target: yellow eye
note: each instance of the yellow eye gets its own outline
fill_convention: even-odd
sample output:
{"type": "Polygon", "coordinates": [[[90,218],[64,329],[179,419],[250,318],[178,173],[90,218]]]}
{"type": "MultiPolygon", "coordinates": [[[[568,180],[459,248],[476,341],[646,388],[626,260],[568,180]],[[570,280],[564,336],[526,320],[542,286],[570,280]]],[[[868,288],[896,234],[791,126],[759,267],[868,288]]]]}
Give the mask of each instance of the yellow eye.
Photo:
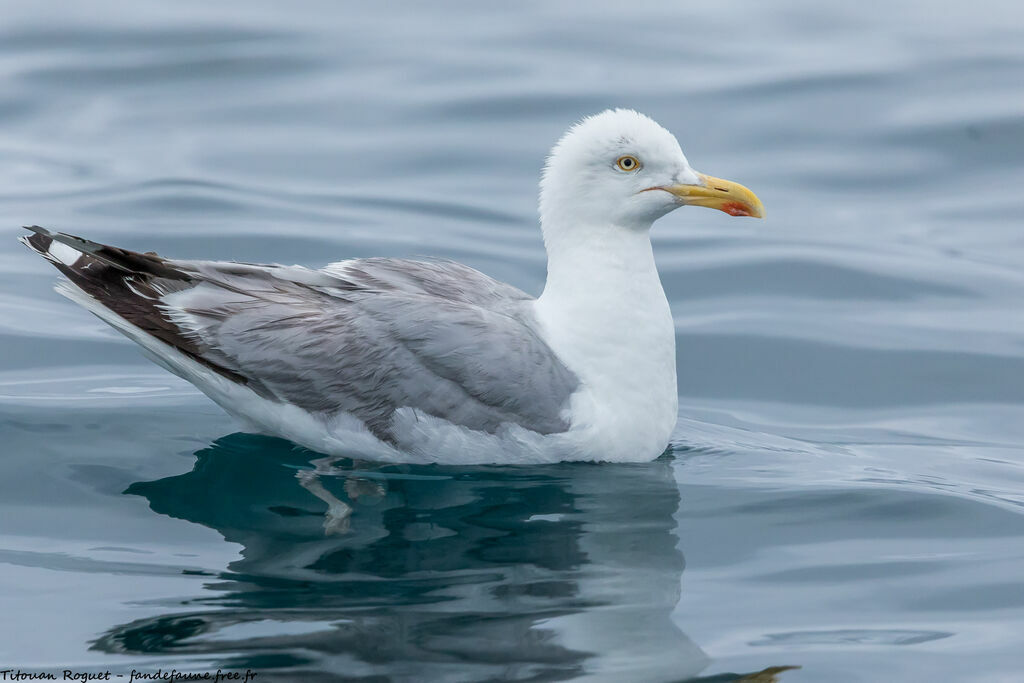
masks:
{"type": "Polygon", "coordinates": [[[641,166],[639,160],[635,157],[631,155],[627,155],[620,157],[616,160],[616,164],[619,169],[623,171],[630,172],[638,170],[641,166]]]}

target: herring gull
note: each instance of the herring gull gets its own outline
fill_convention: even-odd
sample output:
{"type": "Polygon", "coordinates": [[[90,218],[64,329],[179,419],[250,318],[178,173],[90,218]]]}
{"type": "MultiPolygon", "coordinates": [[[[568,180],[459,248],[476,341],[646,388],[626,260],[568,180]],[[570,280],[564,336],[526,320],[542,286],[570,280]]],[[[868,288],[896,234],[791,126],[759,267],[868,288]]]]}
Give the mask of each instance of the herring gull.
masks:
{"type": "Polygon", "coordinates": [[[558,141],[547,160],[540,185],[540,222],[548,260],[546,285],[538,299],[454,261],[368,258],[341,261],[322,268],[171,259],[105,245],[34,226],[22,242],[53,263],[64,276],[57,289],[139,344],[150,359],[189,382],[250,427],[324,453],[385,462],[514,464],[578,460],[624,462],[653,460],[667,448],[677,417],[675,330],[672,315],[655,266],[649,230],[655,220],[684,204],[715,208],[733,215],[763,217],[761,201],[744,186],[698,173],[691,168],[674,136],[648,117],[630,110],[609,110],[579,121],[558,141]]]}

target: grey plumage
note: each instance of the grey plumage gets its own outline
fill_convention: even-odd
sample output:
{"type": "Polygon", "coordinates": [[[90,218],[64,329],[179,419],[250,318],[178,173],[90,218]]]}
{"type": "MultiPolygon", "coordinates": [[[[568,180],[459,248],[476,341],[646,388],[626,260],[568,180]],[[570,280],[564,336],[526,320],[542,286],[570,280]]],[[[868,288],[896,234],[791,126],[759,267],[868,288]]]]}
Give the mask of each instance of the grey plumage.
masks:
{"type": "Polygon", "coordinates": [[[49,260],[77,287],[128,322],[263,397],[327,416],[343,411],[358,417],[376,437],[392,443],[391,420],[396,409],[408,407],[473,430],[493,433],[509,422],[544,435],[567,430],[564,412],[578,381],[539,336],[528,295],[466,266],[451,261],[421,261],[379,258],[351,260],[326,269],[165,259],[151,253],[142,254],[32,227],[35,233],[22,241],[49,260]],[[84,254],[70,265],[49,254],[53,240],[67,245],[84,254]]]}

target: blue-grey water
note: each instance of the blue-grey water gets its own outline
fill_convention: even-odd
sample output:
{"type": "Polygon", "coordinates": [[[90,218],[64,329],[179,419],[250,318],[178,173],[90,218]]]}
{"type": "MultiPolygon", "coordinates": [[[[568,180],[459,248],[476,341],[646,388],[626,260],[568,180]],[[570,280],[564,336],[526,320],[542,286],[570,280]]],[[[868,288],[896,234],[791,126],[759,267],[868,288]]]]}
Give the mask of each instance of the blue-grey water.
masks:
{"type": "Polygon", "coordinates": [[[6,2],[0,32],[0,669],[97,671],[253,669],[264,683],[281,680],[487,680],[730,681],[775,667],[778,681],[1019,681],[1024,671],[1024,10],[1010,1],[857,3],[783,2],[475,3],[103,1],[74,3],[6,2]],[[768,207],[765,222],[684,208],[655,225],[654,241],[678,329],[680,420],[671,452],[652,464],[506,468],[379,467],[327,462],[284,441],[248,435],[190,386],[147,362],[129,342],[50,290],[56,272],[15,242],[19,225],[34,223],[164,255],[319,265],[356,256],[448,255],[538,294],[546,271],[535,215],[536,180],[545,152],[571,121],[610,106],[637,107],[675,132],[695,168],[749,185],[768,207]]]}

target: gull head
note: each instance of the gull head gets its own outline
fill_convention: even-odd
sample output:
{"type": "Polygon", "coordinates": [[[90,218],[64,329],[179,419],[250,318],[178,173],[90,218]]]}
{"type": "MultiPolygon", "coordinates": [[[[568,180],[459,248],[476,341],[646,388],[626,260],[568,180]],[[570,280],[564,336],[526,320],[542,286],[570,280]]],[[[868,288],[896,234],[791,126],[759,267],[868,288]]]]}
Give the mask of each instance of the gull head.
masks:
{"type": "Polygon", "coordinates": [[[556,144],[547,160],[541,181],[540,204],[541,221],[546,233],[551,225],[608,226],[631,230],[648,229],[655,220],[681,206],[691,205],[718,209],[734,216],[764,217],[764,208],[755,194],[742,185],[699,173],[691,168],[675,137],[652,119],[633,110],[615,109],[587,117],[572,127],[556,144]]]}

